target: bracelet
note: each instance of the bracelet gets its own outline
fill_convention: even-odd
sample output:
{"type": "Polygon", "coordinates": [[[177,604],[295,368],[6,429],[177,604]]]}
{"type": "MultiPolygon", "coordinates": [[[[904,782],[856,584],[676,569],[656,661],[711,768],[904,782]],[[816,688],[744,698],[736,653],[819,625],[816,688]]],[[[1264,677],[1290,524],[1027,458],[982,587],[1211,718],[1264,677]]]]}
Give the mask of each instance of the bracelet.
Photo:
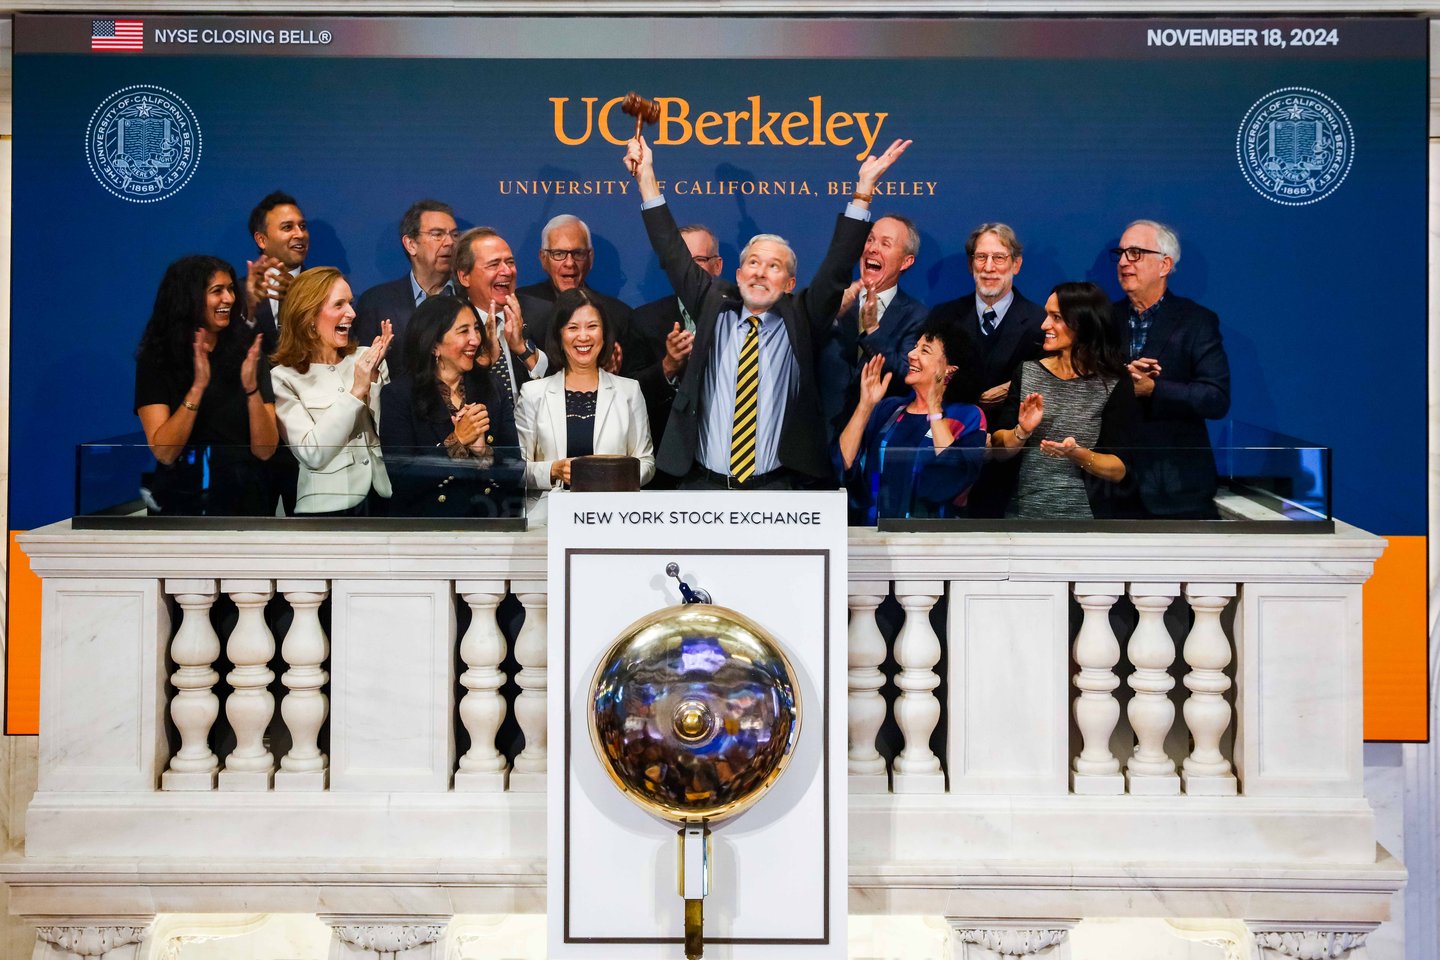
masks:
{"type": "Polygon", "coordinates": [[[1031,434],[1022,434],[1021,429],[1017,426],[1014,431],[1014,435],[1018,442],[1022,444],[1028,441],[1031,434]]]}
{"type": "Polygon", "coordinates": [[[863,192],[857,189],[852,194],[852,200],[858,202],[871,202],[874,196],[873,192],[863,192]]]}
{"type": "Polygon", "coordinates": [[[182,399],[182,406],[186,409],[192,412],[197,412],[200,406],[196,403],[193,403],[186,399],[182,399]]]}
{"type": "Polygon", "coordinates": [[[257,387],[247,391],[246,390],[244,394],[247,398],[257,393],[259,390],[258,384],[257,387]]]}
{"type": "Polygon", "coordinates": [[[937,413],[933,412],[927,415],[927,420],[932,423],[945,418],[943,413],[937,413]]]}
{"type": "Polygon", "coordinates": [[[1089,472],[1096,456],[1096,452],[1092,450],[1089,458],[1081,469],[1086,472],[1089,472]]]}

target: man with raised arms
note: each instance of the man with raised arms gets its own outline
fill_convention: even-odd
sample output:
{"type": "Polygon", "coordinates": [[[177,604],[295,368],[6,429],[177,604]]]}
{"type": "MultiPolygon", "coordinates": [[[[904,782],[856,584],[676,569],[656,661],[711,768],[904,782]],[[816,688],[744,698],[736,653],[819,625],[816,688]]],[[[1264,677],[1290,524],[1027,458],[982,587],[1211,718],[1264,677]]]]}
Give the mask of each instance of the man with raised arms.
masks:
{"type": "Polygon", "coordinates": [[[685,489],[786,489],[835,483],[815,375],[816,346],[829,329],[869,234],[869,206],[876,183],[911,143],[897,139],[880,157],[868,156],[860,166],[853,200],[838,219],[828,250],[809,287],[796,293],[796,255],[782,236],[758,234],[742,250],[733,285],[709,274],[695,263],[657,183],[651,149],[642,136],[629,141],[625,162],[638,182],[646,231],[678,298],[697,326],[692,351],[679,383],[657,462],[659,468],[678,478],[685,489]]]}

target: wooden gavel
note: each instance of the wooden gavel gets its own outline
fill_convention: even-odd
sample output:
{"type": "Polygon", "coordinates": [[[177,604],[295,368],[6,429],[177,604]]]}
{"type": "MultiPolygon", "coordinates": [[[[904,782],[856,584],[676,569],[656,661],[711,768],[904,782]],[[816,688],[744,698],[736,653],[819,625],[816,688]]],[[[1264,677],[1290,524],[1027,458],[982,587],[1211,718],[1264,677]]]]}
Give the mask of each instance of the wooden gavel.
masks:
{"type": "Polygon", "coordinates": [[[658,123],[661,113],[660,104],[641,96],[633,91],[626,94],[620,106],[623,113],[636,117],[635,135],[637,139],[641,134],[645,123],[658,123]]]}

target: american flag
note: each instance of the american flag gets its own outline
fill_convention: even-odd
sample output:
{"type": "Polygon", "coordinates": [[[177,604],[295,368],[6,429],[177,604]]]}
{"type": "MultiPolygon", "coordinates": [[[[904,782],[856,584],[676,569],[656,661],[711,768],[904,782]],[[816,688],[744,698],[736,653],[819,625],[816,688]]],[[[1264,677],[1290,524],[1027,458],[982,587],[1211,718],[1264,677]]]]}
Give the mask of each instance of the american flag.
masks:
{"type": "Polygon", "coordinates": [[[143,20],[93,20],[92,24],[91,49],[107,51],[143,51],[143,20]]]}

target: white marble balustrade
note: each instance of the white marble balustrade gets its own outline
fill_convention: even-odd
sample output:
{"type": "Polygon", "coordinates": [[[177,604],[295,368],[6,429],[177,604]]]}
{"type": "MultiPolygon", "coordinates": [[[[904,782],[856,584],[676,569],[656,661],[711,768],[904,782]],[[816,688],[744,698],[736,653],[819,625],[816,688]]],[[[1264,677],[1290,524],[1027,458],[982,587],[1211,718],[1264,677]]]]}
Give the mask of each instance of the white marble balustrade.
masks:
{"type": "MultiPolygon", "coordinates": [[[[1333,535],[899,534],[851,531],[848,695],[852,906],[858,912],[930,913],[951,918],[959,956],[988,956],[1015,943],[1060,953],[1068,924],[1082,915],[1226,916],[1289,928],[1352,931],[1380,921],[1404,870],[1375,843],[1374,818],[1361,784],[1361,591],[1384,541],[1345,527],[1333,535]]],[[[21,538],[45,587],[39,788],[28,811],[25,862],[1,868],[13,907],[66,942],[95,929],[141,931],[158,910],[231,910],[217,889],[242,889],[245,911],[313,911],[317,888],[340,937],[431,937],[453,913],[543,910],[544,808],[548,772],[545,543],[543,531],[517,535],[76,532],[59,523],[21,538]],[[221,644],[209,614],[223,594],[239,617],[221,644]],[[506,600],[524,610],[524,624],[509,642],[496,615],[506,600]],[[523,749],[509,761],[496,738],[503,725],[523,733],[523,749]],[[268,627],[266,604],[289,606],[288,628],[268,627]],[[86,903],[113,904],[107,926],[86,903]]]]}

